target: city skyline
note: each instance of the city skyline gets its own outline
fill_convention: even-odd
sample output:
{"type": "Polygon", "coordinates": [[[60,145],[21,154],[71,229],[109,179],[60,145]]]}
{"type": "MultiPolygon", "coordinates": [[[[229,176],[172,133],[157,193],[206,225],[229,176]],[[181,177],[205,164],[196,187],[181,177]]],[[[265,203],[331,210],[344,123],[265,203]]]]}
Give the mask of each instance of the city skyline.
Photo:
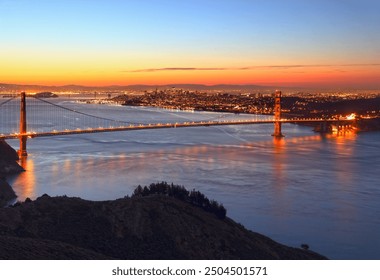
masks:
{"type": "Polygon", "coordinates": [[[92,86],[187,83],[202,84],[247,84],[289,86],[367,88],[380,88],[380,35],[377,31],[380,21],[377,15],[380,3],[371,0],[359,1],[216,1],[135,1],[29,1],[0,1],[2,16],[0,20],[1,59],[0,83],[56,85],[77,84],[92,86]]]}

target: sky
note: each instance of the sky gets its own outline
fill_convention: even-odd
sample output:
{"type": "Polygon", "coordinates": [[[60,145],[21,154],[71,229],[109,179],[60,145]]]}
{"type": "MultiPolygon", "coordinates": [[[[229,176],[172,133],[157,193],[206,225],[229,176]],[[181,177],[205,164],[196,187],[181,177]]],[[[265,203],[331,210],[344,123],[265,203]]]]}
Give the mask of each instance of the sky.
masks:
{"type": "Polygon", "coordinates": [[[289,86],[364,88],[380,89],[380,1],[376,0],[213,0],[63,0],[0,0],[0,83],[55,85],[75,84],[104,86],[109,85],[196,83],[203,84],[247,84],[289,86]]]}

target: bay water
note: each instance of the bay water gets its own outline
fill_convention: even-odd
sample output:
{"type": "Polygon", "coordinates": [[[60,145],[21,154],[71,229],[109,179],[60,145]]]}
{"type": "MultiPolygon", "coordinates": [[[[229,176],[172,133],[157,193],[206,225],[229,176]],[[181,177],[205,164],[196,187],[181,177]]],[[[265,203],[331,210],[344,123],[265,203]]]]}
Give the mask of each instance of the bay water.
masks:
{"type": "MultiPolygon", "coordinates": [[[[338,135],[323,135],[313,132],[311,127],[289,124],[283,124],[283,133],[287,136],[282,139],[272,139],[273,125],[259,124],[253,125],[161,129],[59,136],[28,139],[28,157],[20,162],[27,171],[7,179],[22,202],[28,197],[34,199],[45,193],[51,196],[63,195],[79,197],[90,200],[110,200],[130,195],[137,186],[163,181],[183,185],[187,188],[199,190],[211,199],[221,202],[227,208],[227,215],[251,230],[264,234],[277,241],[293,247],[306,243],[314,250],[332,259],[380,259],[380,186],[379,182],[380,158],[380,132],[354,133],[345,133],[338,135]]],[[[159,123],[225,119],[262,119],[268,116],[224,114],[212,112],[195,112],[177,111],[148,107],[132,107],[109,105],[83,104],[71,100],[59,99],[55,103],[85,113],[135,123],[159,123]]],[[[41,107],[39,126],[51,127],[51,112],[43,112],[55,108],[41,107]]],[[[14,148],[18,149],[18,140],[7,140],[14,148]]]]}

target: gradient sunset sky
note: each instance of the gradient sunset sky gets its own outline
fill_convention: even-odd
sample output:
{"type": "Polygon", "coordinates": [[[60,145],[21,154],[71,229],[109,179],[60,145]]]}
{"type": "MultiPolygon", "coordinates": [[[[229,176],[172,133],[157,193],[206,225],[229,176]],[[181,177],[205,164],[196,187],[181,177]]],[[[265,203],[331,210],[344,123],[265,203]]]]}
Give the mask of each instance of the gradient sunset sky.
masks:
{"type": "Polygon", "coordinates": [[[380,1],[376,0],[217,0],[191,0],[185,1],[173,0],[61,0],[0,0],[0,83],[59,85],[72,84],[93,85],[167,84],[172,83],[233,84],[251,84],[266,85],[373,88],[380,88],[380,1]]]}

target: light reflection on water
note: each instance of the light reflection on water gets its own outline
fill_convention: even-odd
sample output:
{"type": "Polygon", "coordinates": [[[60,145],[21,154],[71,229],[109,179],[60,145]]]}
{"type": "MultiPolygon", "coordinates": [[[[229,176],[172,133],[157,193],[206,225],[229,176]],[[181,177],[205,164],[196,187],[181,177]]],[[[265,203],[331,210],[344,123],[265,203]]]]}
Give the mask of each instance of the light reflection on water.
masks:
{"type": "MultiPolygon", "coordinates": [[[[380,258],[380,244],[377,240],[380,232],[380,192],[376,178],[380,169],[379,147],[380,133],[328,135],[313,134],[310,127],[284,125],[285,138],[275,139],[271,138],[272,125],[215,127],[108,133],[87,135],[65,136],[53,138],[36,138],[28,142],[29,156],[24,163],[26,171],[10,181],[21,201],[28,197],[34,198],[43,194],[76,196],[94,200],[108,200],[130,195],[138,184],[144,185],[159,181],[167,181],[198,189],[210,197],[223,203],[228,211],[228,215],[252,230],[268,235],[278,241],[297,247],[302,243],[308,243],[311,248],[331,258],[355,259],[380,258]]],[[[134,112],[132,117],[137,115],[146,119],[175,120],[179,118],[199,119],[205,116],[200,113],[172,113],[168,116],[164,110],[141,108],[125,108],[134,112]]],[[[212,113],[206,113],[206,117],[212,117],[212,113]]],[[[106,105],[106,109],[109,115],[111,111],[106,105]]],[[[126,113],[119,108],[119,112],[126,113]]]]}
{"type": "Polygon", "coordinates": [[[23,199],[29,197],[33,197],[33,199],[36,195],[35,191],[36,187],[36,182],[34,168],[34,163],[33,159],[21,158],[19,162],[19,164],[23,167],[25,171],[14,177],[12,184],[18,185],[23,187],[19,188],[18,187],[17,194],[18,198],[22,198],[23,199]]]}

